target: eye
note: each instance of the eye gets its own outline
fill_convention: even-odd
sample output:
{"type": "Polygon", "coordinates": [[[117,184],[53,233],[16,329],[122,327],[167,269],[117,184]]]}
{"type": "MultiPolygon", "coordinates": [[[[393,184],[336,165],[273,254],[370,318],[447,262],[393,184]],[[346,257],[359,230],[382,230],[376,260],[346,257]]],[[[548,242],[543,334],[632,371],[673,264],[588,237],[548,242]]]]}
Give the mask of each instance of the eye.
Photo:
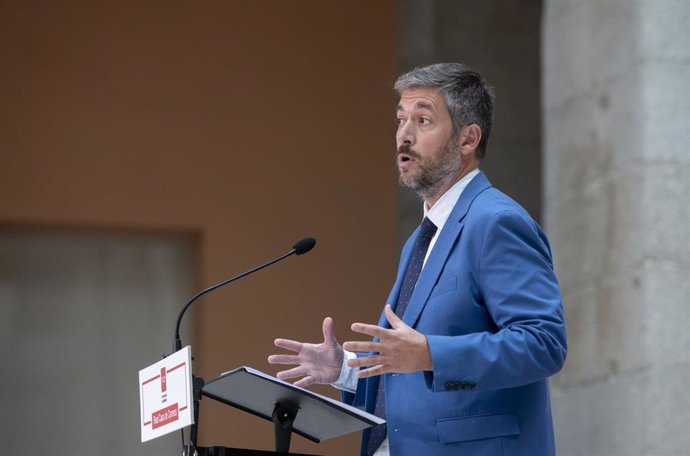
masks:
{"type": "Polygon", "coordinates": [[[397,117],[394,122],[396,126],[399,126],[403,124],[405,120],[405,119],[401,117],[397,117]]]}
{"type": "Polygon", "coordinates": [[[427,125],[431,123],[431,119],[430,119],[427,117],[420,117],[418,120],[418,122],[422,125],[427,125]]]}

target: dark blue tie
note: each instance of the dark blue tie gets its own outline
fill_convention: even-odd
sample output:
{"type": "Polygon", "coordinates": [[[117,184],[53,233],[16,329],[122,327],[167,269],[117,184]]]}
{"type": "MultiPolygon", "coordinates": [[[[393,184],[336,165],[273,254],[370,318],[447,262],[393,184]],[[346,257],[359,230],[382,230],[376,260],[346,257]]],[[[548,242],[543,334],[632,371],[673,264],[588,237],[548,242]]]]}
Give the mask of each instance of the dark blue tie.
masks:
{"type": "MultiPolygon", "coordinates": [[[[425,217],[421,225],[418,237],[415,243],[412,253],[410,261],[407,268],[395,310],[396,315],[402,319],[409,303],[410,298],[413,292],[423,265],[430,242],[436,232],[437,228],[429,219],[425,217]]],[[[387,428],[386,423],[372,428],[367,445],[367,455],[372,456],[385,439],[387,434],[387,428]]],[[[378,417],[385,418],[385,382],[384,376],[380,376],[379,380],[374,413],[378,417]]]]}

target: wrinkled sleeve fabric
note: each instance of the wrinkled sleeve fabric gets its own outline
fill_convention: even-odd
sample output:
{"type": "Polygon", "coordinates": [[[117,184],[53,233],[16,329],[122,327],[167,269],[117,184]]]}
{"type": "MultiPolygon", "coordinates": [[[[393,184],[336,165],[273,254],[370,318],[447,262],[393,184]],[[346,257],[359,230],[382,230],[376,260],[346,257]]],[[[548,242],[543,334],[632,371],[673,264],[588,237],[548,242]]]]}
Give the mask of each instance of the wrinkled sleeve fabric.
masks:
{"type": "Polygon", "coordinates": [[[358,358],[355,353],[343,350],[343,361],[339,378],[333,383],[331,385],[340,390],[352,393],[356,392],[358,379],[357,374],[360,368],[352,368],[346,363],[351,359],[358,358]]]}
{"type": "Polygon", "coordinates": [[[424,373],[428,385],[434,391],[446,391],[447,382],[460,380],[472,382],[474,391],[516,387],[542,380],[558,372],[564,364],[567,349],[564,319],[559,285],[553,269],[550,249],[546,238],[534,221],[525,214],[516,210],[505,210],[492,216],[488,221],[473,268],[479,299],[475,304],[485,306],[497,328],[495,332],[489,331],[453,336],[427,335],[434,371],[424,373]]]}

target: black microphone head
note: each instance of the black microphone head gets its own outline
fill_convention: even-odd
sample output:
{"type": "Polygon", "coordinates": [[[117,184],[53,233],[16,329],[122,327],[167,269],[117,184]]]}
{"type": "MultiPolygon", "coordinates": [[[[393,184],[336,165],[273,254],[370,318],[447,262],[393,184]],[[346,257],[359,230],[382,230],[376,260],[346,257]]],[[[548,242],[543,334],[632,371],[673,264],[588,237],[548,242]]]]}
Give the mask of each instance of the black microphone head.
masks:
{"type": "Polygon", "coordinates": [[[301,255],[308,252],[313,249],[317,241],[313,238],[309,237],[310,238],[305,238],[297,242],[293,247],[293,249],[296,255],[301,255]]]}

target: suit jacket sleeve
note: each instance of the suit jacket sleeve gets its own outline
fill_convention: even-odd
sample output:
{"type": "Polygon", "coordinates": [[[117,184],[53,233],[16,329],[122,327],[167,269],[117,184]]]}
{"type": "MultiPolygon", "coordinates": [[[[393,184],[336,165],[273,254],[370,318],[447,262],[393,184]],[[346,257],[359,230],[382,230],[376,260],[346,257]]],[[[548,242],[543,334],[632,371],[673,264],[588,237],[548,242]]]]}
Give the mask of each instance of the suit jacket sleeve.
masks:
{"type": "Polygon", "coordinates": [[[473,285],[478,289],[476,305],[484,306],[497,327],[492,330],[454,336],[427,335],[434,371],[425,373],[427,384],[433,391],[446,391],[448,382],[465,382],[480,390],[516,387],[545,379],[562,369],[566,354],[566,335],[559,286],[553,270],[550,251],[547,239],[533,220],[518,210],[505,210],[492,216],[477,241],[480,246],[477,257],[473,259],[473,285]]]}

